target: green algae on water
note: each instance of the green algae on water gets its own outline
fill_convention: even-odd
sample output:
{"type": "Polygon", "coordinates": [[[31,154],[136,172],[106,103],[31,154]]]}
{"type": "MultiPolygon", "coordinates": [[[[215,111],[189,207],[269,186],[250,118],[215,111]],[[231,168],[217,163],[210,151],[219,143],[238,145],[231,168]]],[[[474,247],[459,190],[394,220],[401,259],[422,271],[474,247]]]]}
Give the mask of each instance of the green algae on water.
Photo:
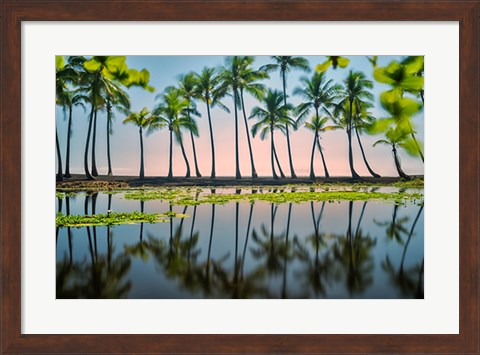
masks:
{"type": "Polygon", "coordinates": [[[253,189],[242,189],[252,191],[252,193],[228,193],[224,192],[214,193],[206,193],[207,189],[201,194],[198,193],[194,194],[181,188],[174,189],[155,189],[127,192],[123,198],[143,201],[154,200],[162,200],[177,205],[223,204],[233,201],[238,202],[247,202],[252,203],[256,201],[264,201],[278,204],[283,203],[298,203],[314,201],[333,201],[337,200],[354,201],[361,200],[365,201],[370,200],[374,200],[389,201],[398,204],[403,204],[410,203],[423,204],[423,193],[397,192],[387,192],[352,190],[322,191],[285,191],[285,189],[264,189],[268,192],[253,192],[253,189]]]}
{"type": "Polygon", "coordinates": [[[170,220],[170,218],[186,218],[190,216],[184,214],[180,214],[170,211],[162,214],[158,213],[152,213],[152,214],[135,211],[133,212],[114,212],[106,214],[84,215],[65,215],[60,212],[56,216],[56,227],[72,227],[95,226],[109,226],[121,224],[150,223],[155,223],[166,222],[170,220]]]}

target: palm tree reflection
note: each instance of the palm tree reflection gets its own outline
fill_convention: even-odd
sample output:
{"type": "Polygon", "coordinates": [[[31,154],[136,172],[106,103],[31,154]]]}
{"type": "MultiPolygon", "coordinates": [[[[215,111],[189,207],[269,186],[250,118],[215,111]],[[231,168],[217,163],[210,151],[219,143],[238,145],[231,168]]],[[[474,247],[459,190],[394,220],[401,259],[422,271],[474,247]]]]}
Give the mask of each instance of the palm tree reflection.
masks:
{"type": "MultiPolygon", "coordinates": [[[[416,225],[423,210],[423,205],[419,209],[410,229],[405,243],[401,242],[403,249],[400,263],[397,270],[388,254],[382,264],[382,269],[386,271],[393,286],[399,290],[403,297],[414,298],[424,298],[423,276],[424,266],[424,258],[418,263],[416,263],[408,267],[405,267],[405,261],[408,247],[413,236],[416,225]]],[[[402,229],[406,231],[406,227],[402,229]]]]}
{"type": "MultiPolygon", "coordinates": [[[[333,249],[334,256],[343,271],[342,273],[350,297],[357,295],[361,295],[373,282],[373,273],[374,269],[373,250],[376,244],[376,239],[372,238],[368,234],[364,235],[360,226],[363,216],[362,212],[359,218],[355,234],[352,233],[352,218],[354,201],[349,201],[348,224],[346,234],[338,237],[335,242],[333,249]]],[[[367,206],[365,201],[362,210],[367,206]]]]}

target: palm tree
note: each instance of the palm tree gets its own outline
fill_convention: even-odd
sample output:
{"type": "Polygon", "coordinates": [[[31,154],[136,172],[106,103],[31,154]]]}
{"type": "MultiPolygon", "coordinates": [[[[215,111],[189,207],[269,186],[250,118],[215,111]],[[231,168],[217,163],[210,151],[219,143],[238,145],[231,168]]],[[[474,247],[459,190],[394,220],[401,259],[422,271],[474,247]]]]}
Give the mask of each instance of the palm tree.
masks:
{"type": "Polygon", "coordinates": [[[114,118],[114,114],[112,109],[115,109],[123,114],[128,115],[130,108],[130,100],[128,94],[122,90],[120,86],[113,82],[108,82],[106,88],[107,89],[106,94],[105,106],[107,113],[107,149],[108,175],[113,175],[113,172],[111,159],[110,136],[113,132],[112,127],[112,122],[114,118]]]}
{"type": "Polygon", "coordinates": [[[190,177],[190,167],[185,153],[181,131],[181,127],[187,124],[184,114],[190,103],[181,96],[178,90],[170,88],[161,96],[162,102],[154,109],[153,114],[157,116],[152,122],[149,128],[150,132],[167,126],[169,130],[169,165],[168,180],[173,178],[172,162],[173,160],[173,134],[180,145],[181,149],[187,168],[186,177],[190,177]]]}
{"type": "MultiPolygon", "coordinates": [[[[283,85],[283,93],[284,105],[287,106],[286,79],[287,73],[294,69],[299,69],[309,73],[310,70],[307,59],[301,57],[287,56],[272,56],[274,63],[263,66],[259,69],[268,73],[272,71],[279,70],[283,85]]],[[[291,176],[293,178],[297,178],[294,170],[292,158],[290,145],[288,123],[286,123],[285,130],[287,140],[287,144],[291,176]]]]}
{"type": "Polygon", "coordinates": [[[272,174],[274,179],[279,179],[275,171],[275,159],[282,177],[284,176],[279,163],[275,147],[274,138],[274,131],[277,129],[283,132],[285,132],[287,126],[294,124],[292,119],[288,115],[288,113],[293,107],[284,104],[284,95],[278,90],[273,90],[269,89],[262,100],[264,107],[257,106],[253,108],[251,113],[250,118],[257,118],[259,121],[252,126],[252,134],[254,138],[260,130],[260,139],[263,141],[270,132],[271,138],[271,158],[272,174]]]}
{"type": "Polygon", "coordinates": [[[318,132],[326,130],[324,126],[328,119],[327,117],[323,118],[319,117],[319,111],[325,112],[328,116],[332,116],[329,110],[334,106],[334,102],[341,87],[338,85],[334,85],[332,80],[327,80],[326,75],[322,72],[315,72],[311,78],[303,77],[300,79],[303,86],[295,88],[294,95],[302,96],[304,102],[297,106],[295,112],[299,115],[298,122],[300,122],[304,120],[310,112],[312,108],[315,110],[315,115],[310,122],[305,125],[307,128],[312,130],[315,134],[314,142],[312,152],[310,177],[313,178],[315,177],[313,169],[313,160],[315,147],[316,141],[317,143],[321,154],[326,178],[330,177],[328,171],[323,154],[319,140],[318,132]]]}
{"type": "Polygon", "coordinates": [[[314,132],[314,137],[311,156],[310,169],[310,179],[315,179],[314,166],[314,158],[315,148],[318,143],[326,178],[329,178],[329,174],[321,146],[319,142],[320,137],[319,136],[319,132],[325,132],[331,128],[324,125],[328,122],[328,117],[321,117],[317,116],[312,117],[310,122],[305,123],[305,127],[313,132],[314,132]]]}
{"type": "Polygon", "coordinates": [[[206,104],[208,117],[210,136],[211,148],[212,162],[211,177],[212,179],[216,177],[215,166],[215,157],[214,140],[212,122],[210,108],[217,106],[227,112],[229,112],[228,108],[221,103],[220,99],[226,95],[225,87],[220,86],[221,80],[220,76],[216,72],[214,68],[209,68],[205,67],[200,74],[195,74],[196,80],[196,95],[206,104]]]}
{"type": "Polygon", "coordinates": [[[147,129],[158,116],[151,115],[149,110],[147,108],[143,108],[139,113],[132,112],[129,116],[125,118],[123,122],[124,124],[128,123],[132,123],[139,128],[140,144],[140,155],[141,157],[140,162],[140,166],[139,179],[144,179],[145,176],[144,171],[144,157],[143,134],[143,129],[147,129]]]}
{"type": "Polygon", "coordinates": [[[90,102],[92,108],[87,136],[87,141],[85,153],[85,167],[87,178],[90,179],[98,174],[96,166],[96,151],[95,147],[96,143],[96,126],[98,109],[102,107],[108,107],[106,101],[111,100],[114,95],[118,99],[120,89],[119,85],[123,85],[127,87],[138,86],[152,92],[156,89],[148,85],[150,74],[145,68],[141,71],[133,69],[129,69],[126,64],[126,56],[93,56],[90,60],[84,61],[83,66],[87,73],[86,80],[89,84],[86,89],[90,96],[90,102]],[[92,125],[93,123],[92,150],[92,171],[91,176],[88,172],[87,155],[88,157],[88,146],[92,125]],[[115,89],[116,94],[113,94],[113,86],[115,89]]]}
{"type": "Polygon", "coordinates": [[[186,117],[190,122],[191,129],[189,129],[193,152],[195,169],[196,174],[197,178],[202,176],[199,170],[197,159],[194,136],[198,136],[198,127],[192,115],[198,115],[196,108],[195,99],[197,95],[196,88],[196,81],[194,73],[188,73],[188,74],[180,76],[178,84],[179,88],[178,89],[180,94],[188,101],[188,105],[186,109],[186,117]]]}
{"type": "Polygon", "coordinates": [[[352,179],[360,179],[360,177],[354,169],[351,134],[354,127],[354,118],[353,120],[354,107],[365,101],[370,101],[373,99],[373,95],[367,90],[373,87],[372,81],[368,80],[362,72],[350,70],[348,75],[344,82],[344,87],[342,88],[341,95],[342,99],[338,104],[338,106],[341,110],[347,108],[348,112],[346,126],[349,148],[349,164],[352,176],[352,179]]]}
{"type": "MultiPolygon", "coordinates": [[[[79,78],[79,74],[70,63],[65,64],[65,60],[63,56],[56,56],[56,104],[63,107],[64,111],[69,108],[70,113],[67,137],[67,171],[65,175],[67,177],[71,177],[68,170],[69,166],[70,130],[71,132],[71,110],[73,97],[73,93],[69,88],[69,84],[76,84],[79,78]]],[[[58,165],[58,170],[56,178],[57,182],[63,180],[62,169],[62,162],[59,143],[58,134],[56,129],[56,146],[58,165]]]]}
{"type": "Polygon", "coordinates": [[[354,124],[354,129],[364,162],[369,172],[373,177],[378,178],[382,177],[379,174],[375,173],[368,163],[360,137],[360,132],[363,130],[367,130],[375,123],[375,118],[368,112],[368,108],[372,107],[372,104],[367,102],[358,102],[354,109],[354,118],[353,116],[354,124]]]}
{"type": "Polygon", "coordinates": [[[408,144],[407,136],[411,133],[404,130],[398,126],[396,127],[391,127],[386,131],[385,135],[385,139],[378,140],[372,145],[375,146],[379,144],[391,145],[393,154],[395,166],[400,177],[408,180],[411,178],[404,173],[401,167],[401,163],[399,158],[397,149],[400,147],[407,149],[412,145],[408,144]]]}
{"type": "Polygon", "coordinates": [[[261,100],[265,92],[265,86],[257,81],[270,77],[267,73],[261,70],[254,70],[251,66],[253,63],[255,58],[251,56],[244,56],[242,59],[242,65],[240,69],[238,86],[240,95],[240,102],[243,114],[250,157],[252,176],[253,179],[258,177],[255,167],[252,148],[251,145],[249,128],[245,109],[244,92],[247,92],[258,100],[261,100]]]}
{"type": "Polygon", "coordinates": [[[231,90],[231,95],[233,98],[234,103],[235,133],[235,158],[236,174],[235,172],[236,179],[240,179],[241,177],[239,157],[238,127],[238,114],[237,109],[240,105],[239,88],[240,75],[241,69],[243,65],[243,57],[235,56],[231,56],[225,58],[225,66],[220,69],[220,74],[223,86],[227,89],[231,90]]]}

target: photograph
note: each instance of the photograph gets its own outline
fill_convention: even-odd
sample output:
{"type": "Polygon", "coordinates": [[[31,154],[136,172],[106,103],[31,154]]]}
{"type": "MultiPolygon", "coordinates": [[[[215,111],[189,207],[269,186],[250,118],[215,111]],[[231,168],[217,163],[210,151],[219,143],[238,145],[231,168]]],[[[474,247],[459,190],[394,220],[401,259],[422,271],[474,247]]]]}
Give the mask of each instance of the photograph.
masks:
{"type": "Polygon", "coordinates": [[[386,55],[246,55],[135,55],[117,56],[63,54],[55,56],[56,87],[55,112],[56,299],[424,299],[424,56],[386,55]]]}

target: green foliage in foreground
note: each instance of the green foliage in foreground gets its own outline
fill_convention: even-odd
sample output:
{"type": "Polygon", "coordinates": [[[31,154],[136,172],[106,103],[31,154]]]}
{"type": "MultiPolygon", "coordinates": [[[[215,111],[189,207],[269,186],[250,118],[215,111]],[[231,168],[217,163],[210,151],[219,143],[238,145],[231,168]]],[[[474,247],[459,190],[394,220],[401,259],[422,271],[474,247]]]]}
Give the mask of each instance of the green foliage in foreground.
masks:
{"type": "Polygon", "coordinates": [[[157,213],[150,214],[136,211],[125,213],[126,212],[118,213],[115,212],[107,214],[83,215],[71,215],[67,216],[59,212],[56,217],[56,227],[72,227],[95,226],[109,226],[117,224],[133,224],[142,222],[149,223],[167,222],[171,218],[183,218],[188,217],[188,215],[178,214],[172,211],[169,211],[163,214],[157,213]]]}
{"type": "Polygon", "coordinates": [[[255,201],[262,201],[280,204],[281,203],[298,203],[314,201],[331,201],[340,200],[353,201],[360,200],[364,201],[371,200],[376,200],[389,201],[398,204],[412,203],[423,204],[423,194],[419,193],[393,192],[389,193],[385,192],[349,191],[312,191],[290,192],[283,191],[277,192],[242,194],[231,194],[227,193],[209,194],[197,196],[183,192],[175,194],[171,191],[146,190],[127,193],[124,198],[144,201],[151,200],[159,200],[168,201],[176,205],[224,204],[232,201],[253,203],[255,201]]]}

